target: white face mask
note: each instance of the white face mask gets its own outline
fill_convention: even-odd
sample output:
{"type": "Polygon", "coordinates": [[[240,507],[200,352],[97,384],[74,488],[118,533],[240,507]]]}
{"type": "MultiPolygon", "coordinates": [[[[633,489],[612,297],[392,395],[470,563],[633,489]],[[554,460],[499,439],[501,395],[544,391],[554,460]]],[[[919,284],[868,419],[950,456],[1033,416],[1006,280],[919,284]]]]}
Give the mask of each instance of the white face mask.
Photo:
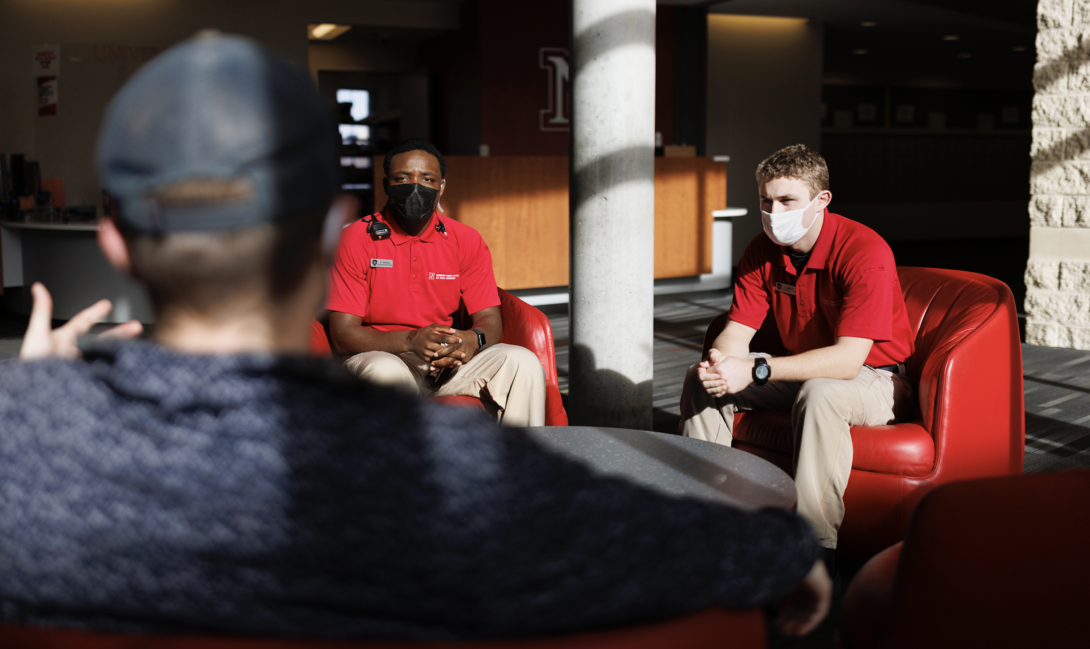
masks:
{"type": "Polygon", "coordinates": [[[777,245],[788,246],[796,242],[807,234],[817,220],[816,215],[809,227],[802,227],[803,217],[806,210],[818,199],[816,195],[813,200],[803,208],[773,214],[762,210],[762,222],[764,231],[777,245]]]}

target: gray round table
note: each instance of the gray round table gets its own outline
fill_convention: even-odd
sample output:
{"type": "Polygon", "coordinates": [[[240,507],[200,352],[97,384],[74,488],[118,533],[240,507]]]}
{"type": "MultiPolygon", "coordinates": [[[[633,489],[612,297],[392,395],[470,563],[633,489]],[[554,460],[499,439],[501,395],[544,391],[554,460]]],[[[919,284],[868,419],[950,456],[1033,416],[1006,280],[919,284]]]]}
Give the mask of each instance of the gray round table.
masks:
{"type": "Polygon", "coordinates": [[[565,456],[587,464],[599,474],[623,477],[641,485],[671,494],[697,497],[724,503],[750,510],[768,506],[793,508],[797,497],[794,482],[785,472],[769,462],[751,454],[720,445],[684,437],[647,431],[600,427],[570,426],[566,427],[536,427],[526,429],[531,436],[547,447],[565,456]]]}

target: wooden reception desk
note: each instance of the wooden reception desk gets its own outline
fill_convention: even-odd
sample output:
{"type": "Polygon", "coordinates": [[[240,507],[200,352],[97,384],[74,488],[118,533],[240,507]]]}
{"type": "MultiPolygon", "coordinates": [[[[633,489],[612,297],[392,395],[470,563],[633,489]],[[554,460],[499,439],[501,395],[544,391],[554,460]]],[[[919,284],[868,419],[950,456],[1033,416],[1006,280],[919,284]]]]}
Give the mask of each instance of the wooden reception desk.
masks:
{"type": "MultiPolygon", "coordinates": [[[[478,230],[491,248],[497,284],[506,289],[526,289],[568,285],[569,235],[568,157],[499,157],[447,156],[446,190],[441,202],[445,214],[478,230]]],[[[726,165],[709,157],[659,157],[655,159],[655,186],[654,269],[656,279],[693,276],[712,271],[712,211],[726,209],[726,165]]],[[[382,157],[376,159],[375,205],[381,208],[387,201],[381,185],[382,157]]]]}

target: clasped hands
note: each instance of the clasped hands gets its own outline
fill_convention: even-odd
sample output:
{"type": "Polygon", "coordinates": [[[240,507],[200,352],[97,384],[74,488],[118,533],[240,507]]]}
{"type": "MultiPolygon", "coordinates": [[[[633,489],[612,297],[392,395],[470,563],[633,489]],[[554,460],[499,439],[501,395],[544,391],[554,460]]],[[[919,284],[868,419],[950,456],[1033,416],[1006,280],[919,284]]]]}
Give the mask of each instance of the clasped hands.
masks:
{"type": "Polygon", "coordinates": [[[754,360],[750,358],[741,358],[722,354],[719,350],[712,348],[709,353],[707,359],[700,362],[698,366],[698,377],[702,385],[709,395],[717,398],[729,394],[735,394],[746,388],[752,383],[754,360]]]}
{"type": "Polygon", "coordinates": [[[433,324],[408,332],[408,343],[412,352],[420,358],[429,363],[430,370],[458,367],[468,362],[477,350],[477,337],[470,332],[460,331],[446,325],[433,324]]]}

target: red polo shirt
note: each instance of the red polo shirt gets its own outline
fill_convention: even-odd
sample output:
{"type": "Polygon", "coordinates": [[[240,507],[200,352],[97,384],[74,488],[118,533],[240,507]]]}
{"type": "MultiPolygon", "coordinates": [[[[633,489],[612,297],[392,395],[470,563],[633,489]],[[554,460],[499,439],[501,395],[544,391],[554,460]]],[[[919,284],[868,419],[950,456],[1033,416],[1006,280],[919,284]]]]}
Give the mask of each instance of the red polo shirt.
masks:
{"type": "Polygon", "coordinates": [[[760,328],[770,305],[785,347],[794,354],[833,345],[839,336],[866,338],[875,341],[865,362],[873,367],[902,363],[912,355],[914,338],[909,324],[893,255],[887,243],[869,227],[826,211],[821,231],[806,265],[798,276],[785,248],[774,243],[762,232],[747,247],[739,266],[730,319],[755,329],[760,328]]]}
{"type": "Polygon", "coordinates": [[[431,221],[418,237],[408,236],[397,224],[380,213],[373,216],[389,225],[392,235],[387,239],[376,241],[367,232],[367,223],[359,220],[343,230],[329,278],[328,310],[361,316],[364,324],[383,331],[417,329],[434,323],[451,325],[462,300],[470,314],[500,304],[490,251],[479,233],[471,227],[434,213],[431,221]],[[445,235],[434,228],[440,218],[446,229],[445,235]]]}

